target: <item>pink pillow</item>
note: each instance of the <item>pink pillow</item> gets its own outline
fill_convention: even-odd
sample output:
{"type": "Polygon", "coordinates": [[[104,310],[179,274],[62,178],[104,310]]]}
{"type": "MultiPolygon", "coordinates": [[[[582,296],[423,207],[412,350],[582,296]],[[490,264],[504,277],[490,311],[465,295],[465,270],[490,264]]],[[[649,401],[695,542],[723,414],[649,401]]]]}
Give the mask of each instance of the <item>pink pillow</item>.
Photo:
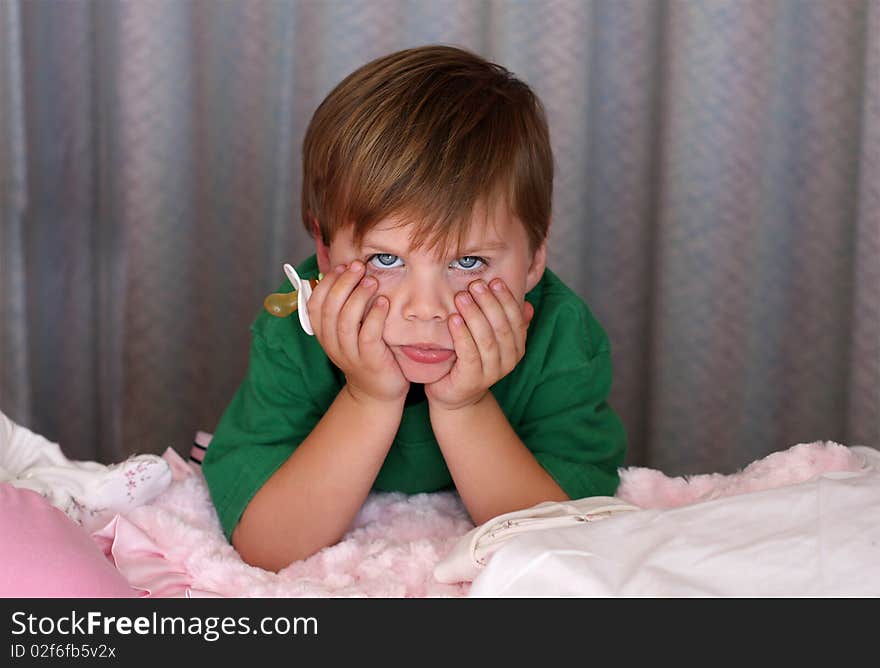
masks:
{"type": "Polygon", "coordinates": [[[0,570],[0,597],[73,598],[89,597],[100,598],[141,596],[141,591],[133,589],[82,528],[34,491],[17,488],[7,483],[0,483],[0,570]]]}

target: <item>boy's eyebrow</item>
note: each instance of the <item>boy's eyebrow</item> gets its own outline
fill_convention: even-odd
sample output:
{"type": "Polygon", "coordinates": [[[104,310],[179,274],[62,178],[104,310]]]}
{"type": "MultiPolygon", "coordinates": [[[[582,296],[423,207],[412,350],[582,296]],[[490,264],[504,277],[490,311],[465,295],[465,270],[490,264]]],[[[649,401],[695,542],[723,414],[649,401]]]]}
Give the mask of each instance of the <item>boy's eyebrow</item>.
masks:
{"type": "MultiPolygon", "coordinates": [[[[461,249],[457,249],[453,252],[459,257],[475,254],[479,252],[503,250],[508,247],[507,243],[502,240],[494,240],[461,249]]],[[[403,252],[395,249],[386,244],[380,244],[370,240],[365,239],[360,245],[362,251],[384,252],[399,255],[403,252]]]]}
{"type": "Polygon", "coordinates": [[[456,251],[460,256],[465,256],[474,254],[478,252],[498,250],[503,250],[508,247],[507,243],[502,240],[498,240],[496,241],[491,241],[460,249],[456,251]]]}
{"type": "Polygon", "coordinates": [[[378,253],[388,253],[396,255],[401,255],[403,252],[393,248],[387,244],[381,244],[365,241],[360,244],[360,251],[365,252],[370,251],[378,253]]]}

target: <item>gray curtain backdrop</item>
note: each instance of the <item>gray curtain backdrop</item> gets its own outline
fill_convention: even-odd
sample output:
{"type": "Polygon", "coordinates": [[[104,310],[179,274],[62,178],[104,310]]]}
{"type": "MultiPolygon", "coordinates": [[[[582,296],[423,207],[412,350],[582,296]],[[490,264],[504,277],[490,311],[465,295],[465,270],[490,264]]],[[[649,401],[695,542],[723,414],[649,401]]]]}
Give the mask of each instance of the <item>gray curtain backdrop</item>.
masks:
{"type": "Polygon", "coordinates": [[[58,442],[72,458],[116,462],[135,452],[188,451],[195,430],[211,431],[247,367],[249,323],[283,278],[281,265],[313,252],[298,219],[301,138],[311,113],[338,80],[365,61],[399,48],[441,42],[470,48],[508,67],[534,87],[548,108],[558,170],[550,246],[551,266],[589,303],[611,336],[615,374],[612,399],[630,434],[629,464],[656,467],[670,474],[729,472],[773,451],[814,439],[880,446],[880,0],[424,0],[301,1],[285,0],[0,0],[0,411],[58,442]]]}

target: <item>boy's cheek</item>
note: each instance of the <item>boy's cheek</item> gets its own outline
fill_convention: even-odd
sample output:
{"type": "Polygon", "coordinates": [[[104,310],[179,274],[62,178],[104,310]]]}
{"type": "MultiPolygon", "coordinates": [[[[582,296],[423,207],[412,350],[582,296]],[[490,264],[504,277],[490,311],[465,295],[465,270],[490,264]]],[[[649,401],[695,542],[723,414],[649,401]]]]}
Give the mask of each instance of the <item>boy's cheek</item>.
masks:
{"type": "Polygon", "coordinates": [[[365,275],[371,276],[378,281],[380,291],[385,286],[393,283],[393,279],[388,276],[385,272],[375,267],[370,262],[364,262],[365,266],[365,275]]]}

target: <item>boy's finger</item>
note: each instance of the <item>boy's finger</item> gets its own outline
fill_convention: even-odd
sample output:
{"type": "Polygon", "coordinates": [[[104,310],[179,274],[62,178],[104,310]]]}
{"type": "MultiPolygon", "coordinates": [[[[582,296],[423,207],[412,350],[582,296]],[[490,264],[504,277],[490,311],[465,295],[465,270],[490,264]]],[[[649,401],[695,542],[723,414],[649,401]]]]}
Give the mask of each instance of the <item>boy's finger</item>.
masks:
{"type": "Polygon", "coordinates": [[[514,333],[515,337],[518,359],[525,353],[525,336],[529,323],[534,312],[534,308],[529,302],[519,303],[504,282],[500,279],[494,279],[490,284],[490,288],[495,295],[503,309],[514,333]],[[531,314],[526,318],[526,313],[529,308],[531,314]]]}
{"type": "Polygon", "coordinates": [[[498,346],[498,355],[502,369],[507,370],[512,369],[519,360],[518,343],[518,332],[498,297],[496,290],[492,290],[482,281],[475,281],[469,285],[469,290],[489,323],[498,346]]]}
{"type": "Polygon", "coordinates": [[[472,282],[469,286],[469,292],[483,312],[493,329],[497,332],[503,329],[510,329],[511,323],[508,315],[498,297],[496,291],[490,289],[488,285],[480,280],[472,282]]]}
{"type": "Polygon", "coordinates": [[[497,299],[512,326],[516,328],[523,323],[523,318],[522,305],[516,299],[502,279],[495,278],[489,285],[490,289],[497,299]]]}
{"type": "Polygon", "coordinates": [[[500,366],[500,354],[499,343],[491,326],[486,316],[468,292],[464,292],[457,295],[455,301],[460,313],[475,344],[479,354],[484,373],[489,374],[494,374],[500,366]]]}
{"type": "Polygon", "coordinates": [[[389,304],[387,297],[379,295],[368,308],[358,335],[358,347],[360,356],[380,356],[386,346],[382,337],[389,304]]]}
{"type": "Polygon", "coordinates": [[[453,340],[453,345],[456,355],[456,365],[459,371],[476,368],[481,374],[483,370],[483,362],[477,345],[463,317],[458,312],[449,316],[448,327],[453,340]]]}
{"type": "Polygon", "coordinates": [[[362,276],[364,267],[362,263],[356,261],[347,267],[341,265],[335,269],[336,279],[329,289],[321,307],[321,318],[324,331],[328,332],[336,327],[338,316],[354,288],[362,276]]]}
{"type": "Polygon", "coordinates": [[[339,336],[340,345],[347,356],[352,359],[358,358],[358,337],[365,314],[367,304],[378,284],[375,278],[368,276],[362,279],[349,296],[338,316],[336,328],[339,336]]]}
{"type": "Polygon", "coordinates": [[[320,339],[323,331],[322,320],[322,306],[327,294],[339,275],[336,271],[331,271],[316,286],[307,302],[306,306],[311,324],[315,335],[320,339]]]}

